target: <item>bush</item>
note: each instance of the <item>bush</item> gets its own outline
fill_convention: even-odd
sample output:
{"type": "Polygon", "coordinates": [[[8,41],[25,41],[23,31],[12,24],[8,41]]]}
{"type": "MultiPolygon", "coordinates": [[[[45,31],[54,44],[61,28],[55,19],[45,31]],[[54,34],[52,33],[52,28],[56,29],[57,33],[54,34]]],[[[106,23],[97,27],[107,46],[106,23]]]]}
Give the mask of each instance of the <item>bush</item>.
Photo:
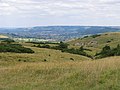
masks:
{"type": "Polygon", "coordinates": [[[12,40],[13,39],[7,39],[1,42],[5,42],[9,44],[16,41],[12,40]]]}
{"type": "Polygon", "coordinates": [[[45,44],[41,46],[40,44],[36,47],[43,48],[50,48],[50,45],[47,45],[45,44]]]}
{"type": "Polygon", "coordinates": [[[109,40],[105,43],[110,43],[112,41],[109,40]]]}
{"type": "Polygon", "coordinates": [[[107,45],[104,47],[103,48],[101,52],[96,54],[95,56],[98,58],[102,58],[112,56],[120,56],[120,45],[118,44],[116,48],[112,48],[111,50],[111,47],[107,45]]]}
{"type": "Polygon", "coordinates": [[[95,38],[100,36],[102,35],[93,35],[90,37],[95,38]]]}
{"type": "Polygon", "coordinates": [[[18,44],[0,44],[0,52],[9,52],[22,53],[34,53],[34,51],[29,48],[22,47],[22,45],[18,44]]]}
{"type": "Polygon", "coordinates": [[[85,36],[82,38],[88,38],[90,36],[85,36]]]}
{"type": "Polygon", "coordinates": [[[40,44],[36,47],[42,48],[46,48],[50,49],[61,50],[61,52],[67,52],[68,53],[81,55],[86,56],[90,58],[93,58],[85,52],[83,51],[86,50],[91,51],[88,49],[83,48],[83,46],[78,49],[71,48],[71,49],[68,48],[68,44],[61,42],[57,45],[59,46],[55,46],[51,47],[49,45],[45,45],[41,46],[40,44]]]}
{"type": "Polygon", "coordinates": [[[71,57],[70,60],[74,61],[73,57],[72,59],[71,57]]]}
{"type": "Polygon", "coordinates": [[[61,50],[63,49],[67,49],[68,48],[68,44],[61,42],[59,43],[57,48],[61,50]]]}
{"type": "Polygon", "coordinates": [[[44,62],[48,61],[46,60],[48,59],[44,59],[44,62]]]}

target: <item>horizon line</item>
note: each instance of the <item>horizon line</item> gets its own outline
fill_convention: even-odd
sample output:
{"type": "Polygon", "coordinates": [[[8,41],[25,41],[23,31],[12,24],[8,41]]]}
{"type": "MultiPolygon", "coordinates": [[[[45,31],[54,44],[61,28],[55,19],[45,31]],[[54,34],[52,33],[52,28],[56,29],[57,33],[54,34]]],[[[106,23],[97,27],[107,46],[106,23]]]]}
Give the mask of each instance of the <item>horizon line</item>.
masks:
{"type": "Polygon", "coordinates": [[[66,26],[70,27],[68,26],[74,26],[72,27],[76,26],[75,27],[79,26],[83,27],[81,26],[88,27],[86,26],[90,27],[88,26],[95,27],[120,27],[120,25],[38,25],[34,26],[6,26],[0,27],[1,28],[27,28],[40,27],[60,27],[58,26],[62,27],[66,26]]]}

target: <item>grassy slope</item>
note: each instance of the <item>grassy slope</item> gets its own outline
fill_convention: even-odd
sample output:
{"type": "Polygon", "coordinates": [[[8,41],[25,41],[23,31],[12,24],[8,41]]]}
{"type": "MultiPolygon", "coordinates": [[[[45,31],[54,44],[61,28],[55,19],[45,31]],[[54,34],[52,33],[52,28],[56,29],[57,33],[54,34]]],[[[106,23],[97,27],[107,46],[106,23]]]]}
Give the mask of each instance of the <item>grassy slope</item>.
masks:
{"type": "MultiPolygon", "coordinates": [[[[96,60],[92,61],[85,57],[77,55],[74,55],[66,53],[61,53],[60,51],[45,49],[40,49],[32,47],[31,48],[36,51],[35,54],[25,54],[5,53],[0,53],[0,90],[119,90],[120,86],[120,61],[120,57],[115,57],[107,58],[100,60],[96,60]],[[74,58],[75,60],[76,61],[71,61],[70,58],[74,58]],[[47,62],[43,62],[44,59],[47,59],[47,62]],[[19,62],[18,60],[23,60],[19,62]],[[23,61],[26,60],[26,62],[23,61]],[[50,54],[51,56],[48,55],[50,54]]],[[[29,47],[29,46],[30,45],[26,46],[29,47]]]]}
{"type": "Polygon", "coordinates": [[[84,43],[88,43],[92,41],[97,41],[98,44],[94,45],[88,45],[84,47],[88,48],[92,50],[92,52],[87,52],[90,53],[92,55],[93,55],[97,52],[99,52],[102,48],[103,47],[106,45],[110,45],[112,47],[116,47],[118,43],[119,45],[120,43],[120,33],[118,32],[114,32],[116,33],[108,33],[102,34],[102,35],[95,38],[90,37],[79,39],[73,40],[67,43],[71,44],[70,45],[70,47],[77,48],[81,47],[79,46],[75,46],[76,43],[82,43],[80,42],[84,43]],[[112,41],[108,43],[107,42],[107,41],[112,41]]]}
{"type": "Polygon", "coordinates": [[[25,46],[31,48],[36,52],[33,54],[26,54],[22,53],[24,54],[14,53],[0,53],[0,60],[3,61],[20,61],[18,60],[24,61],[24,59],[27,63],[27,61],[30,62],[40,62],[44,61],[45,58],[48,62],[56,62],[67,61],[71,61],[70,58],[72,58],[76,61],[83,60],[91,60],[88,58],[83,56],[77,55],[66,53],[62,53],[61,51],[48,49],[37,48],[35,47],[25,46]]]}
{"type": "Polygon", "coordinates": [[[0,35],[0,38],[8,38],[8,36],[2,35],[0,35]]]}
{"type": "Polygon", "coordinates": [[[80,61],[73,62],[67,61],[69,62],[12,62],[12,65],[11,62],[1,61],[0,62],[0,73],[1,71],[0,78],[0,90],[119,90],[120,86],[120,61],[120,57],[114,57],[112,58],[107,58],[102,60],[96,61],[86,61],[78,62],[80,61]]]}

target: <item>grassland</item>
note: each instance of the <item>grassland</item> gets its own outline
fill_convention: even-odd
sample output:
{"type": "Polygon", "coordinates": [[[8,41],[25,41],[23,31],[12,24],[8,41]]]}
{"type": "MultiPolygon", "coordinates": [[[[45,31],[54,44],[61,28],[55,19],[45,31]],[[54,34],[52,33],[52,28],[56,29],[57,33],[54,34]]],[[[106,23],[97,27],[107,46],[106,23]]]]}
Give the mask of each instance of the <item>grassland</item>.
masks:
{"type": "Polygon", "coordinates": [[[92,60],[86,57],[82,56],[65,53],[55,50],[45,49],[33,47],[30,46],[30,44],[23,44],[30,48],[34,50],[36,52],[33,54],[26,54],[6,53],[0,53],[0,90],[119,90],[120,86],[120,57],[114,57],[97,60],[92,60]],[[74,60],[74,61],[70,59],[71,58],[75,59],[74,60]],[[44,61],[45,58],[48,61],[44,61]]]}
{"type": "Polygon", "coordinates": [[[35,53],[33,54],[28,54],[20,53],[22,54],[14,53],[0,53],[0,60],[3,61],[21,61],[25,62],[23,61],[28,62],[26,61],[31,62],[40,62],[44,61],[45,58],[48,62],[58,62],[67,61],[71,61],[70,58],[72,58],[76,61],[87,60],[91,60],[88,58],[83,56],[70,54],[68,53],[62,53],[61,51],[48,49],[39,48],[26,46],[27,47],[28,47],[35,51],[35,53]]]}
{"type": "Polygon", "coordinates": [[[120,32],[113,32],[115,33],[112,32],[108,33],[102,34],[94,38],[91,36],[89,36],[85,38],[81,38],[67,42],[70,44],[70,48],[79,48],[80,46],[84,46],[84,47],[92,50],[92,52],[87,51],[90,55],[94,55],[98,52],[100,52],[102,48],[106,45],[110,45],[112,47],[116,47],[119,43],[120,45],[120,32]]]}
{"type": "MultiPolygon", "coordinates": [[[[32,47],[35,44],[27,43],[19,43],[21,44],[25,47],[30,48],[36,52],[32,54],[8,53],[0,53],[0,90],[120,90],[120,56],[110,57],[102,59],[92,60],[86,57],[78,55],[66,53],[62,53],[61,51],[42,48],[32,47]]],[[[74,46],[75,43],[88,41],[88,42],[96,40],[98,44],[94,46],[86,46],[86,48],[90,48],[92,50],[91,54],[93,54],[96,52],[101,50],[102,46],[106,45],[107,44],[111,45],[113,47],[120,43],[120,33],[107,33],[109,34],[104,34],[100,36],[95,38],[89,37],[68,42],[70,45],[70,47],[78,48],[81,46],[74,46]],[[111,40],[111,42],[107,43],[106,42],[108,41],[111,40]]],[[[88,53],[90,53],[89,50],[88,53]]]]}
{"type": "Polygon", "coordinates": [[[9,37],[4,35],[0,35],[0,38],[9,38],[9,37]]]}
{"type": "Polygon", "coordinates": [[[1,71],[0,78],[0,90],[119,90],[120,86],[120,62],[119,57],[115,57],[113,58],[107,58],[103,60],[95,61],[87,61],[77,62],[79,61],[73,62],[31,62],[12,62],[0,61],[0,73],[1,71]]]}

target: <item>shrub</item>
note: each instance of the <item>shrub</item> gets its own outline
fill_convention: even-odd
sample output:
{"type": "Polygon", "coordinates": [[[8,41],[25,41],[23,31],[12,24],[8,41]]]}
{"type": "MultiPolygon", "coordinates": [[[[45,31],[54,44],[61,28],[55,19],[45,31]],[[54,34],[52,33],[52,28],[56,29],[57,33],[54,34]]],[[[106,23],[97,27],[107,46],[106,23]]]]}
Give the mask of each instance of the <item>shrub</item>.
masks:
{"type": "Polygon", "coordinates": [[[95,57],[96,56],[98,58],[102,58],[112,56],[120,56],[120,45],[118,44],[116,48],[112,48],[111,50],[111,47],[107,45],[104,47],[103,48],[101,52],[100,53],[96,53],[95,57]]]}
{"type": "Polygon", "coordinates": [[[61,42],[59,43],[57,48],[61,50],[63,49],[67,49],[68,48],[68,44],[61,42]]]}
{"type": "Polygon", "coordinates": [[[88,38],[90,36],[85,36],[82,38],[88,38]]]}
{"type": "Polygon", "coordinates": [[[73,57],[72,59],[71,57],[70,60],[74,61],[73,57]]]}
{"type": "Polygon", "coordinates": [[[61,50],[61,52],[66,52],[68,53],[81,55],[91,58],[93,57],[89,55],[85,52],[83,51],[86,50],[91,51],[88,49],[83,48],[83,46],[78,49],[71,48],[71,49],[68,48],[68,44],[61,42],[57,45],[59,46],[54,46],[52,47],[48,45],[45,45],[41,46],[40,44],[36,47],[42,48],[46,48],[50,49],[61,50]]]}
{"type": "Polygon", "coordinates": [[[13,39],[7,39],[1,42],[5,42],[9,44],[16,41],[12,40],[13,39]]]}
{"type": "Polygon", "coordinates": [[[108,40],[107,43],[110,43],[112,41],[108,40]]]}
{"type": "Polygon", "coordinates": [[[50,45],[47,45],[45,44],[41,46],[40,44],[36,47],[43,48],[50,48],[50,45]]]}
{"type": "Polygon", "coordinates": [[[102,35],[93,35],[90,37],[95,38],[100,36],[102,35]]]}
{"type": "Polygon", "coordinates": [[[48,60],[44,59],[44,63],[45,62],[48,60]]]}
{"type": "Polygon", "coordinates": [[[34,51],[29,48],[26,48],[19,44],[0,44],[0,52],[9,52],[22,53],[34,53],[34,51]]]}

